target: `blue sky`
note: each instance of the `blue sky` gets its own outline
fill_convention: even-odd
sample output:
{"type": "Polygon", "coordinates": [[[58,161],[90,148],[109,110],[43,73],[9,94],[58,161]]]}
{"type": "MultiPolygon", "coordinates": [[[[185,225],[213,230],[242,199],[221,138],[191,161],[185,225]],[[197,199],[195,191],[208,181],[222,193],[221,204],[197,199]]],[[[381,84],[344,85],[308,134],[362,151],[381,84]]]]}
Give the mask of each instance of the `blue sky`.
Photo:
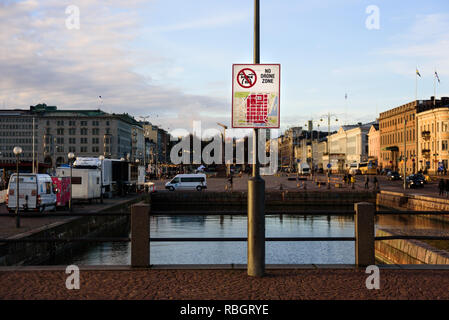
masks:
{"type": "MultiPolygon", "coordinates": [[[[213,126],[217,121],[230,124],[231,110],[231,72],[233,63],[251,63],[253,51],[253,1],[167,1],[71,0],[69,4],[56,0],[1,1],[0,7],[0,40],[9,45],[0,52],[0,67],[6,71],[7,78],[0,81],[0,101],[6,108],[23,107],[42,102],[62,108],[88,108],[100,106],[108,111],[150,116],[150,121],[168,128],[191,128],[193,120],[202,120],[205,127],[213,126]],[[80,30],[67,30],[63,24],[67,16],[64,11],[68,4],[80,7],[80,30]]],[[[436,94],[449,96],[449,4],[446,0],[416,1],[330,1],[285,1],[261,0],[261,63],[280,63],[282,68],[281,95],[281,124],[283,129],[289,126],[304,125],[307,119],[316,120],[329,111],[337,114],[341,122],[373,121],[380,112],[415,99],[415,66],[420,72],[418,99],[429,98],[433,93],[433,73],[436,66],[441,81],[436,94]],[[380,30],[368,30],[365,25],[368,15],[365,11],[370,4],[379,7],[380,30]],[[348,92],[348,100],[343,99],[348,92]]]]}

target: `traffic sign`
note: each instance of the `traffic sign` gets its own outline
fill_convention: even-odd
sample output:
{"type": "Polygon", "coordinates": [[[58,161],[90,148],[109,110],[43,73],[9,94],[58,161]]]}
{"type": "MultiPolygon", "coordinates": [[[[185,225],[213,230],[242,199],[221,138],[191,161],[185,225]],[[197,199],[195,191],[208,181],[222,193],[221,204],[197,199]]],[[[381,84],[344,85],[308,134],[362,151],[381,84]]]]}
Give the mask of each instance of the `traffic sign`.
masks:
{"type": "Polygon", "coordinates": [[[329,163],[327,164],[327,168],[331,168],[332,165],[329,163]]]}
{"type": "Polygon", "coordinates": [[[280,128],[280,64],[234,64],[233,69],[232,115],[232,128],[280,128]]]}

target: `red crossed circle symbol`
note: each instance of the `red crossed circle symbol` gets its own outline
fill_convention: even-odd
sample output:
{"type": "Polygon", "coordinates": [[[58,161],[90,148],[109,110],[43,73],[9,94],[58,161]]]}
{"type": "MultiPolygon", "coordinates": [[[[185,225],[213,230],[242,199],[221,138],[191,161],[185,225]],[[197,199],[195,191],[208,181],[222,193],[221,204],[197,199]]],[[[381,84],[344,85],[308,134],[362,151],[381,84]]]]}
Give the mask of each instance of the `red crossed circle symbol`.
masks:
{"type": "Polygon", "coordinates": [[[254,70],[253,70],[249,68],[245,68],[241,70],[240,70],[237,75],[237,81],[240,86],[244,88],[249,88],[253,87],[257,80],[257,76],[254,70]],[[243,80],[247,81],[243,84],[243,80]]]}

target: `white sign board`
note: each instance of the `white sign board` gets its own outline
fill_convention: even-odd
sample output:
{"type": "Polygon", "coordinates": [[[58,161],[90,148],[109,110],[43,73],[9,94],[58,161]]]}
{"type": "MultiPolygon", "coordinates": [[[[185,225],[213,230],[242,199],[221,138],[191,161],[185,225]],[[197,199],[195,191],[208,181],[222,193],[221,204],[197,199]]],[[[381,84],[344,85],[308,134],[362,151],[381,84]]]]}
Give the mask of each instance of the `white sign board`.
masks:
{"type": "Polygon", "coordinates": [[[233,69],[232,115],[232,128],[280,128],[280,64],[234,64],[233,69]]]}

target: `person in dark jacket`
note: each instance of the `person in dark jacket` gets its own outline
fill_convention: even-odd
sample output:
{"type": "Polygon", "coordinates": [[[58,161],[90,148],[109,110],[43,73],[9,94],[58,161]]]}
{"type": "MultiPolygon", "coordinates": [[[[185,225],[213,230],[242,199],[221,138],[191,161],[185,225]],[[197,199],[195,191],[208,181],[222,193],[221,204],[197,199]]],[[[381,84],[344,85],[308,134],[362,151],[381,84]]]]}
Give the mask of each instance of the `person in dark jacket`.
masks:
{"type": "Polygon", "coordinates": [[[447,197],[449,194],[449,179],[446,179],[445,183],[445,187],[446,195],[447,197]]]}
{"type": "Polygon", "coordinates": [[[369,189],[369,179],[368,175],[366,175],[365,180],[365,189],[369,189]]]}
{"type": "Polygon", "coordinates": [[[444,196],[445,187],[445,183],[444,179],[440,179],[439,184],[439,194],[440,196],[444,196]]]}

